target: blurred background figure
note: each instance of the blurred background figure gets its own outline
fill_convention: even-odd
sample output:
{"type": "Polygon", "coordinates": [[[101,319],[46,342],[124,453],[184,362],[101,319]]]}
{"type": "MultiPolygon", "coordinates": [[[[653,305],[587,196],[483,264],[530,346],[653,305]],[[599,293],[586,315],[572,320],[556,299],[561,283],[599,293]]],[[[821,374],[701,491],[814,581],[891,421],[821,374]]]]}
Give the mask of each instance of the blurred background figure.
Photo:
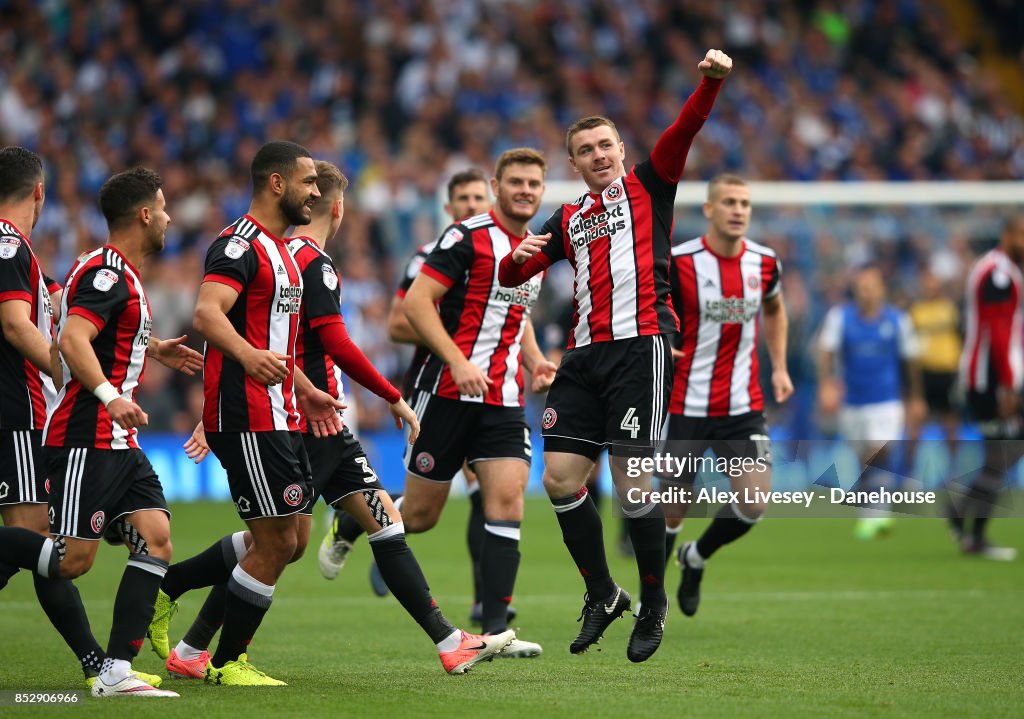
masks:
{"type": "Polygon", "coordinates": [[[1006,219],[998,246],[976,261],[967,279],[966,314],[967,326],[965,347],[960,366],[960,377],[967,391],[967,406],[984,439],[984,465],[967,478],[950,483],[949,521],[954,539],[964,552],[995,560],[1010,561],[1016,558],[1016,548],[994,546],[987,540],[986,530],[995,509],[1007,472],[1024,454],[1020,395],[1024,382],[1024,310],[1021,305],[1024,289],[1021,265],[1024,260],[1024,214],[1014,214],[1006,219]]]}
{"type": "MultiPolygon", "coordinates": [[[[920,423],[926,411],[922,394],[920,371],[917,365],[918,345],[909,317],[886,301],[886,290],[880,267],[867,264],[856,271],[853,284],[853,301],[832,308],[825,318],[819,338],[819,403],[826,414],[838,413],[839,434],[855,448],[862,471],[855,489],[870,491],[891,485],[891,472],[884,471],[891,458],[891,445],[903,437],[905,422],[920,423]]],[[[891,530],[893,520],[884,513],[888,506],[879,504],[863,510],[854,532],[859,539],[872,539],[891,530]]]]}

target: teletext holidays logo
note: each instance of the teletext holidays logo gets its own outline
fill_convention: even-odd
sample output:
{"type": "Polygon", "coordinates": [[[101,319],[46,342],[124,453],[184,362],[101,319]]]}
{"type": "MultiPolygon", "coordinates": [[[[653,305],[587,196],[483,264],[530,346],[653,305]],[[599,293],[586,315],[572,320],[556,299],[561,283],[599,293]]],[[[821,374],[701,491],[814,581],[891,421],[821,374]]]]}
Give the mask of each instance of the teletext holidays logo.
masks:
{"type": "Polygon", "coordinates": [[[624,230],[626,226],[624,205],[620,204],[609,210],[584,217],[578,216],[569,223],[568,230],[573,248],[578,249],[601,237],[606,237],[624,230]]]}
{"type": "Polygon", "coordinates": [[[705,301],[702,316],[709,321],[727,324],[744,323],[756,317],[760,307],[761,300],[757,298],[731,297],[705,301]]]}
{"type": "Polygon", "coordinates": [[[276,304],[275,311],[281,313],[298,314],[300,310],[303,287],[296,285],[289,285],[280,288],[278,299],[276,304]]]}
{"type": "Polygon", "coordinates": [[[535,277],[530,280],[516,287],[512,288],[495,287],[494,291],[492,295],[492,300],[509,304],[515,306],[520,306],[530,309],[536,302],[540,292],[541,282],[535,277]]]}

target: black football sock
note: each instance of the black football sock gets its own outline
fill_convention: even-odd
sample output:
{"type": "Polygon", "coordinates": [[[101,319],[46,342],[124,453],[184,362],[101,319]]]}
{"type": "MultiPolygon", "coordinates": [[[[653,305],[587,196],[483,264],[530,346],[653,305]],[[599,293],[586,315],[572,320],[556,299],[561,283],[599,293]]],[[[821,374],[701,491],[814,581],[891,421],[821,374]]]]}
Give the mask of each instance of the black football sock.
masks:
{"type": "Polygon", "coordinates": [[[352,515],[347,512],[338,509],[335,521],[335,538],[343,539],[351,544],[355,542],[365,531],[352,515]]]}
{"type": "Polygon", "coordinates": [[[40,605],[55,628],[79,660],[86,675],[90,676],[90,670],[95,674],[100,670],[105,654],[93,636],[88,618],[77,589],[70,580],[50,579],[33,574],[35,590],[40,605]]]}
{"type": "Polygon", "coordinates": [[[484,539],[481,556],[482,602],[482,629],[485,634],[494,634],[507,630],[508,607],[511,601],[520,561],[519,543],[521,534],[520,521],[486,521],[484,539]]]}
{"type": "Polygon", "coordinates": [[[185,634],[183,638],[184,643],[196,649],[203,650],[208,649],[216,633],[223,623],[226,603],[227,589],[227,584],[217,584],[211,589],[195,620],[185,634]]]}
{"type": "Polygon", "coordinates": [[[55,578],[59,578],[59,564],[64,552],[62,539],[56,543],[51,539],[28,529],[20,527],[0,527],[0,565],[27,569],[41,575],[55,578]]]}
{"type": "Polygon", "coordinates": [[[209,547],[193,557],[174,564],[169,569],[160,588],[174,601],[189,590],[226,583],[233,569],[245,554],[244,531],[223,536],[209,547]]]}
{"type": "Polygon", "coordinates": [[[261,583],[244,571],[240,565],[236,565],[227,583],[225,602],[224,621],[218,646],[212,660],[214,667],[221,668],[229,661],[237,660],[239,656],[245,652],[261,623],[272,602],[274,586],[261,583]]]}
{"type": "Polygon", "coordinates": [[[485,533],[485,521],[482,496],[477,483],[471,490],[469,494],[471,509],[467,526],[466,540],[472,563],[474,590],[474,604],[480,603],[482,599],[481,556],[485,533]]]}
{"type": "Polygon", "coordinates": [[[132,661],[140,649],[153,616],[156,596],[168,567],[167,561],[149,555],[131,554],[121,579],[114,603],[113,621],[107,651],[108,659],[132,661]]]}
{"type": "Polygon", "coordinates": [[[600,515],[601,506],[603,495],[600,485],[599,475],[595,475],[592,479],[588,478],[586,485],[585,485],[592,500],[600,515]]]}
{"type": "Polygon", "coordinates": [[[719,548],[740,538],[750,530],[757,521],[749,519],[741,514],[734,504],[730,504],[722,506],[696,543],[696,552],[705,560],[709,559],[719,548]]]}
{"type": "Polygon", "coordinates": [[[678,537],[681,532],[683,525],[681,524],[674,528],[666,526],[665,545],[665,556],[666,566],[672,558],[674,550],[678,537]]]}
{"type": "Polygon", "coordinates": [[[405,541],[404,528],[401,523],[396,523],[369,535],[368,540],[378,568],[388,587],[405,610],[423,629],[435,644],[451,635],[455,628],[447,621],[433,599],[428,585],[417,560],[405,541]]]}
{"type": "Polygon", "coordinates": [[[564,541],[585,582],[587,592],[591,600],[599,600],[610,596],[615,590],[615,584],[611,577],[605,553],[601,518],[586,489],[583,488],[574,494],[567,497],[550,499],[561,528],[564,541]]]}
{"type": "Polygon", "coordinates": [[[662,608],[667,601],[664,593],[665,556],[665,522],[663,514],[658,503],[623,508],[631,541],[634,549],[641,589],[641,605],[662,608]]]}

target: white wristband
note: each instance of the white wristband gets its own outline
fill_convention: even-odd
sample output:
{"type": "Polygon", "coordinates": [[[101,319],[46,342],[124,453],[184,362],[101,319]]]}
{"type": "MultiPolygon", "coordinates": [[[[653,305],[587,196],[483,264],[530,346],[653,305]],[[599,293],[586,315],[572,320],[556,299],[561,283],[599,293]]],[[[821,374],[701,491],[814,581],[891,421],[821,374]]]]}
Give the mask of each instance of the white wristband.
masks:
{"type": "Polygon", "coordinates": [[[117,390],[113,387],[109,381],[104,381],[93,390],[93,394],[106,406],[115,399],[121,398],[117,390]]]}

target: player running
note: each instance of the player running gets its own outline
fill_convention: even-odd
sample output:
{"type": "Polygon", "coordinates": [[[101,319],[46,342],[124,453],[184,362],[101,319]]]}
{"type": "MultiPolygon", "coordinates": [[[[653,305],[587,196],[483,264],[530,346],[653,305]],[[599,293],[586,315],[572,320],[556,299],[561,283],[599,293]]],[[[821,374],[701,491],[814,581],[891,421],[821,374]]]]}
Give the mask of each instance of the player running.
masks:
{"type": "MultiPolygon", "coordinates": [[[[415,374],[429,352],[404,315],[404,298],[428,256],[436,244],[436,240],[419,248],[406,265],[389,309],[388,330],[392,342],[413,344],[416,348],[403,387],[403,396],[409,401],[413,400],[415,374]]],[[[480,557],[485,534],[485,521],[482,498],[475,472],[465,462],[462,467],[471,508],[467,526],[466,540],[472,563],[474,592],[470,620],[478,625],[482,622],[482,601],[480,557]]],[[[454,222],[488,211],[491,207],[486,180],[480,170],[470,169],[453,174],[447,185],[448,202],[444,209],[454,222]]],[[[329,579],[335,578],[340,571],[356,540],[363,532],[361,525],[350,515],[340,511],[330,526],[319,553],[319,562],[322,575],[329,579]]],[[[371,566],[370,578],[374,592],[385,597],[389,591],[374,562],[371,566]]],[[[508,606],[508,620],[512,621],[516,615],[515,608],[508,606]]],[[[401,495],[395,495],[394,501],[400,507],[401,495]]]]}
{"type": "Polygon", "coordinates": [[[205,672],[207,682],[218,685],[277,686],[285,684],[256,669],[248,660],[247,648],[272,602],[275,585],[287,564],[301,556],[308,541],[314,495],[308,459],[300,431],[296,400],[316,435],[336,434],[341,429],[339,400],[315,388],[293,362],[303,290],[302,277],[283,236],[289,226],[310,224],[312,207],[319,197],[313,160],[306,148],[288,141],[271,141],[259,148],[251,164],[253,196],[248,212],[225,229],[208,249],[204,277],[197,300],[194,325],[207,341],[204,368],[205,401],[202,421],[206,442],[225,468],[235,508],[251,533],[255,545],[246,553],[241,532],[226,536],[201,553],[170,568],[163,582],[155,611],[150,617],[163,634],[150,638],[157,652],[166,655],[166,620],[175,607],[171,601],[189,589],[227,584],[220,641],[205,672]]]}
{"type": "MultiPolygon", "coordinates": [[[[747,489],[771,490],[771,454],[764,412],[764,398],[760,384],[757,348],[760,331],[759,314],[763,311],[766,348],[772,365],[771,386],[776,403],[785,402],[794,391],[786,366],[787,317],[781,289],[781,264],[772,250],[745,237],[751,217],[750,191],[745,181],[736,175],[722,174],[710,180],[703,212],[708,221],[707,234],[672,248],[672,301],[680,319],[680,356],[676,359],[666,450],[676,456],[701,457],[710,447],[719,459],[740,460],[754,470],[730,477],[731,489],[743,498],[747,489]]],[[[698,609],[704,564],[721,547],[745,535],[762,516],[766,505],[752,499],[723,506],[698,540],[681,546],[676,557],[683,574],[676,597],[685,616],[693,616],[698,609]]],[[[688,506],[685,502],[667,509],[666,556],[670,556],[688,506]]],[[[661,481],[692,487],[696,475],[691,471],[684,476],[660,477],[661,481]]]]}
{"type": "MultiPolygon", "coordinates": [[[[456,630],[436,606],[421,570],[405,539],[401,515],[380,483],[363,450],[346,427],[338,435],[316,438],[302,419],[303,439],[310,459],[314,489],[332,507],[345,510],[366,532],[380,572],[401,604],[434,642],[446,672],[460,675],[482,661],[494,658],[514,637],[512,630],[489,638],[456,630]]],[[[360,383],[387,401],[398,427],[408,422],[411,442],[419,435],[419,421],[399,393],[373,366],[348,335],[340,310],[341,282],[332,259],[322,248],[337,232],[343,220],[346,178],[333,164],[318,160],[315,165],[320,196],[305,236],[292,239],[288,244],[303,277],[304,293],[297,349],[299,366],[314,385],[342,401],[341,372],[360,383]]],[[[183,640],[170,653],[165,664],[169,672],[178,676],[202,678],[209,656],[206,650],[224,615],[224,586],[215,587],[183,640]]],[[[187,449],[199,462],[206,455],[201,434],[187,449]]],[[[244,545],[251,546],[251,535],[245,532],[244,545]]]]}
{"type": "Polygon", "coordinates": [[[137,442],[138,427],[147,424],[147,414],[134,402],[134,393],[143,376],[147,356],[190,375],[200,368],[200,354],[181,345],[185,338],[161,341],[151,336],[152,313],[137,271],[147,257],[163,249],[168,216],[158,174],[140,167],[111,177],[100,190],[100,204],[111,233],[107,245],[82,255],[68,275],[57,331],[62,389],[51,406],[44,431],[47,471],[52,486],[49,498],[52,540],[21,529],[3,529],[0,559],[54,578],[74,579],[91,569],[101,537],[128,544],[130,553],[115,600],[113,624],[102,669],[91,689],[94,697],[177,697],[176,693],[157,689],[144,681],[131,667],[152,614],[155,597],[171,556],[168,513],[160,482],[137,442]]]}
{"type": "MultiPolygon", "coordinates": [[[[61,304],[62,287],[43,273],[28,238],[40,215],[45,199],[43,164],[34,152],[17,146],[0,149],[0,341],[0,358],[6,380],[0,387],[0,446],[4,447],[0,478],[0,514],[6,527],[26,527],[47,538],[50,532],[47,508],[48,493],[42,447],[42,434],[47,407],[57,394],[51,379],[52,306],[61,304]]],[[[94,639],[78,589],[68,580],[32,574],[37,598],[52,624],[78,658],[90,689],[107,655],[94,639]]],[[[4,564],[0,568],[0,590],[20,568],[4,564]]],[[[158,687],[162,680],[159,676],[139,673],[140,678],[158,687]]]]}
{"type": "Polygon", "coordinates": [[[733,66],[730,58],[719,50],[709,50],[697,67],[704,77],[673,125],[662,134],[649,158],[625,172],[623,144],[612,122],[604,117],[585,117],[572,124],[567,133],[568,160],[590,191],[556,211],[542,228],[540,236],[528,237],[500,263],[499,276],[502,286],[517,286],[560,259],[568,259],[576,272],[574,303],[576,321],[550,393],[542,421],[545,450],[544,484],[560,523],[564,540],[587,586],[580,633],[570,645],[570,653],[581,653],[598,641],[611,622],[631,608],[630,595],[611,578],[605,554],[601,518],[586,493],[585,482],[603,447],[610,445],[609,463],[630,528],[641,584],[641,606],[627,649],[627,657],[636,663],[648,659],[660,645],[668,605],[664,587],[666,525],[657,504],[626,501],[631,486],[650,491],[650,474],[629,478],[624,465],[630,456],[649,455],[661,434],[672,380],[670,337],[679,327],[668,297],[673,202],[691,142],[709,115],[722,82],[733,66]]]}
{"type": "MultiPolygon", "coordinates": [[[[414,371],[415,408],[424,430],[407,454],[405,490],[401,511],[409,532],[425,532],[436,524],[447,499],[450,481],[465,460],[477,474],[484,502],[485,530],[481,553],[482,628],[487,635],[505,632],[520,557],[519,546],[524,491],[528,481],[531,447],[523,409],[523,365],[531,373],[533,390],[542,391],[548,385],[556,367],[541,354],[527,319],[541,288],[541,278],[529,279],[510,291],[497,285],[497,265],[527,235],[527,224],[539,207],[544,187],[545,159],[533,149],[520,148],[504,152],[498,159],[491,187],[497,202],[489,213],[473,216],[449,227],[438,241],[406,295],[404,309],[411,325],[430,352],[414,371]]],[[[517,638],[501,656],[530,657],[541,654],[541,645],[517,638]]]]}

